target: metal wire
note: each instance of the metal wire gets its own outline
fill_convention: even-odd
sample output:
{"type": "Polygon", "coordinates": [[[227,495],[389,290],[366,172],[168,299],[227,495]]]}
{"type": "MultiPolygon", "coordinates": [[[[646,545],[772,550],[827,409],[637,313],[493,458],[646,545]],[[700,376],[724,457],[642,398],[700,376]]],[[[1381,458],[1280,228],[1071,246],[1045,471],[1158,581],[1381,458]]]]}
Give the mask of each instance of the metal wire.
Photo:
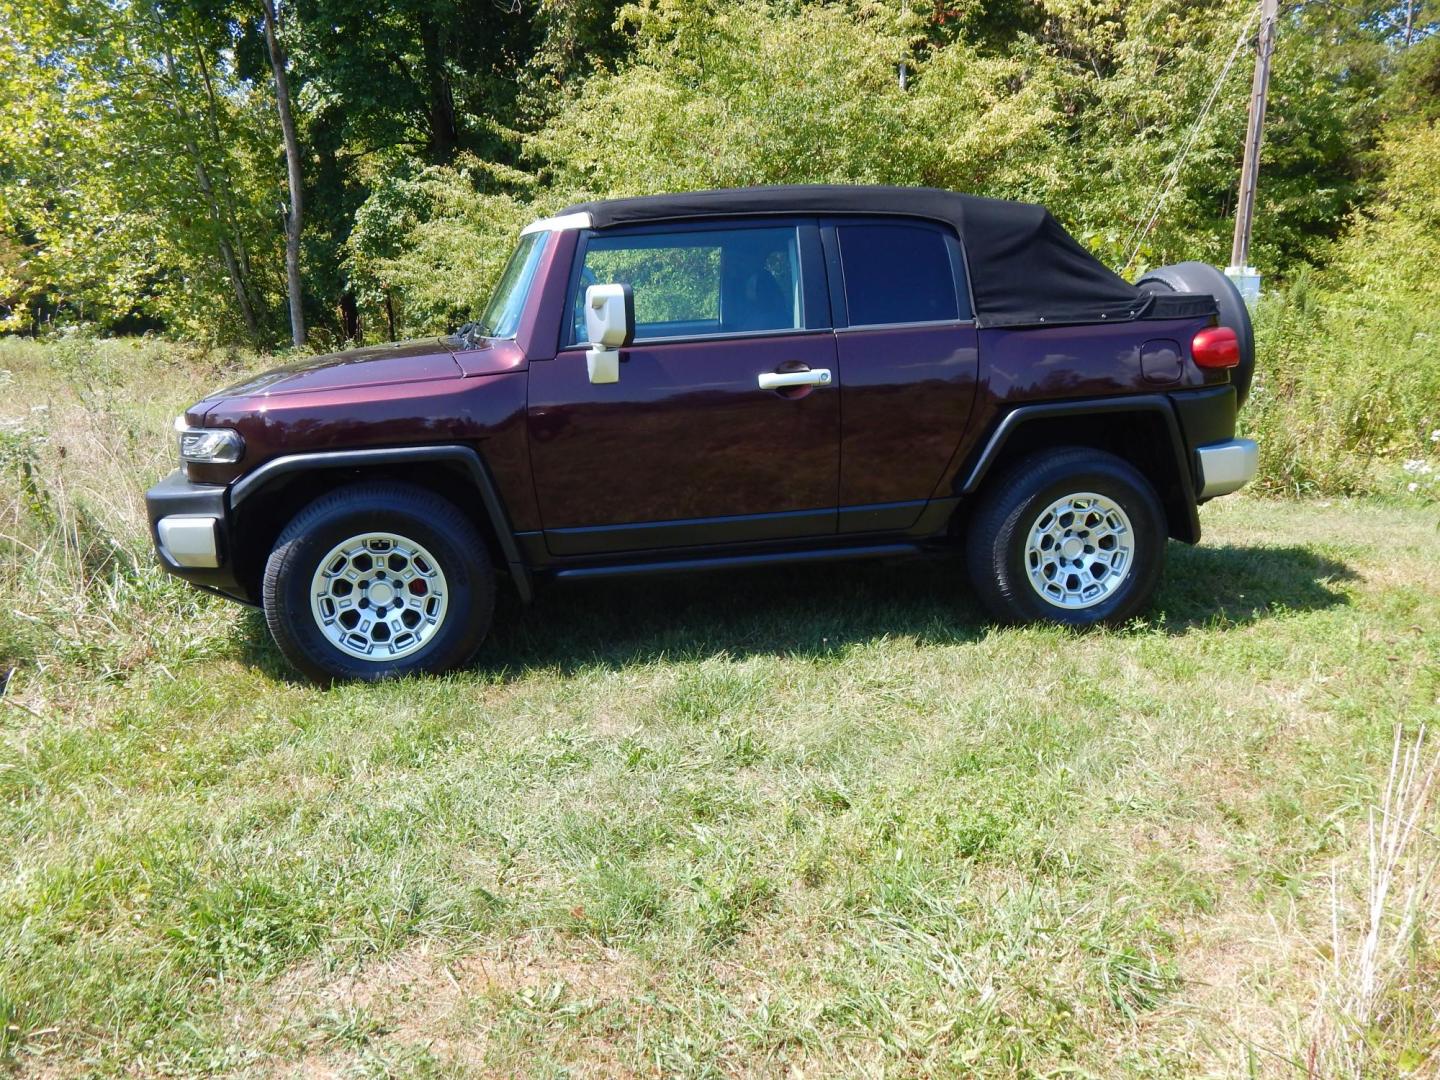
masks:
{"type": "Polygon", "coordinates": [[[1146,205],[1145,212],[1150,215],[1143,225],[1138,225],[1131,238],[1132,251],[1121,271],[1122,276],[1129,270],[1139,253],[1141,246],[1158,219],[1165,200],[1177,181],[1186,157],[1193,146],[1201,127],[1208,116],[1240,52],[1258,19],[1259,6],[1241,29],[1234,46],[1197,117],[1191,126],[1176,157],[1164,175],[1155,196],[1146,205]]]}

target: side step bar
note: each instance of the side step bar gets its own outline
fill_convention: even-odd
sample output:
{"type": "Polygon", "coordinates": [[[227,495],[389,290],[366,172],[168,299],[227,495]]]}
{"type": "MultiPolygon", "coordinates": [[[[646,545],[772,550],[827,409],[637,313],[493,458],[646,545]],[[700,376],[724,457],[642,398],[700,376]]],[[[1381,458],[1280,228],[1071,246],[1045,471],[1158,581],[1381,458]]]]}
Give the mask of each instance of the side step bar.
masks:
{"type": "Polygon", "coordinates": [[[906,542],[876,545],[772,552],[747,555],[716,556],[559,569],[553,573],[556,579],[575,580],[727,569],[826,562],[870,558],[902,557],[922,554],[922,547],[906,542]]]}

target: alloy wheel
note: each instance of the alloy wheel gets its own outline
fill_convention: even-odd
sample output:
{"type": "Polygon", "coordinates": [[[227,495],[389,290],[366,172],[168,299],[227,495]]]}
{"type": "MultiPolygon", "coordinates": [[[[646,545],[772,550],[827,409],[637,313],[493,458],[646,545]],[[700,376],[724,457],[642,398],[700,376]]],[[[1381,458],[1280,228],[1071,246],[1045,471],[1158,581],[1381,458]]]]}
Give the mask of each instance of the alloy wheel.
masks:
{"type": "Polygon", "coordinates": [[[1031,525],[1025,543],[1025,566],[1031,587],[1047,602],[1062,609],[1077,610],[1092,607],[1113,595],[1128,580],[1134,557],[1135,538],[1129,517],[1115,500],[1089,491],[1063,495],[1043,509],[1031,525]]]}
{"type": "Polygon", "coordinates": [[[310,583],[311,613],[322,634],[336,648],[352,658],[377,662],[398,660],[417,651],[433,638],[444,622],[448,605],[448,585],[439,563],[420,543],[391,532],[369,532],[351,537],[334,546],[319,563],[310,583]]]}

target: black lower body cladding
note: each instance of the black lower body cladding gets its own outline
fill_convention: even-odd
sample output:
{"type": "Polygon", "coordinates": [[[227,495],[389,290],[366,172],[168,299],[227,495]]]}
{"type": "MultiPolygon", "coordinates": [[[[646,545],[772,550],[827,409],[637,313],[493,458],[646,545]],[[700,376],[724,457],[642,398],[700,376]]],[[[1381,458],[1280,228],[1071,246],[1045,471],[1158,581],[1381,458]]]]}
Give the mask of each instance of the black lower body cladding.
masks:
{"type": "Polygon", "coordinates": [[[1229,440],[1235,437],[1238,412],[1236,390],[1234,386],[1222,385],[1202,389],[1171,393],[1170,397],[1187,450],[1192,451],[1197,447],[1229,440]]]}

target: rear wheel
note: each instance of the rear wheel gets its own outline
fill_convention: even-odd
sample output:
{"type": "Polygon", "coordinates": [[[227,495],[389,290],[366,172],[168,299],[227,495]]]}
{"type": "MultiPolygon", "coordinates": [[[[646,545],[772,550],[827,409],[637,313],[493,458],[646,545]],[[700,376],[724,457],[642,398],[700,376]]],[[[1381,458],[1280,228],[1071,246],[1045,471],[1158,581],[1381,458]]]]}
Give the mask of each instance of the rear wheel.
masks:
{"type": "Polygon", "coordinates": [[[1026,458],[990,481],[967,531],[967,563],[972,582],[985,607],[1003,622],[1052,621],[1076,626],[1124,622],[1148,605],[1160,577],[1167,534],[1162,509],[1147,479],[1127,462],[1102,451],[1079,448],[1047,452],[1026,458]]]}
{"type": "Polygon", "coordinates": [[[372,680],[417,673],[437,673],[462,665],[472,657],[489,628],[494,606],[494,576],[484,542],[472,523],[455,506],[425,490],[398,483],[376,483],[351,486],[320,499],[300,513],[282,532],[266,564],[262,593],[267,624],[282,653],[299,670],[315,680],[350,679],[372,680]]]}

